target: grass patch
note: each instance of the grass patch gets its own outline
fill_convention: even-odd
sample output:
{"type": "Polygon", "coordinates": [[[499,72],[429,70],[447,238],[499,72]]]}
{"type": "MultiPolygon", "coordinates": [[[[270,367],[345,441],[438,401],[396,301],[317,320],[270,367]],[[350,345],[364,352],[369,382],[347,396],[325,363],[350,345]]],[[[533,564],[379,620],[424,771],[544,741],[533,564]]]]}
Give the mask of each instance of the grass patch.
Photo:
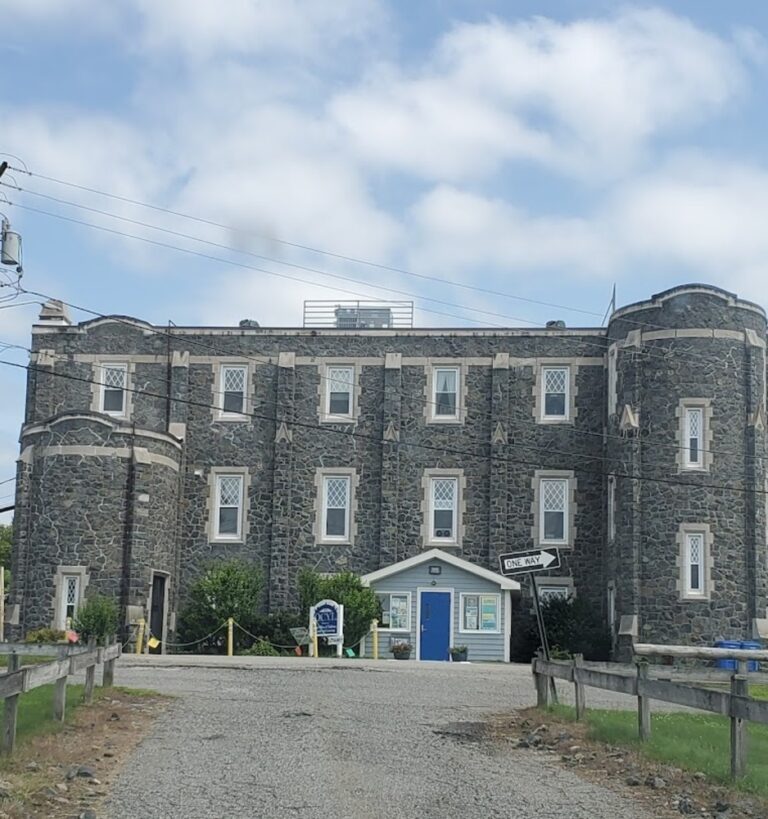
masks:
{"type": "MultiPolygon", "coordinates": [[[[590,738],[613,745],[629,746],[651,759],[692,771],[701,771],[713,779],[762,796],[768,796],[768,725],[748,724],[748,774],[736,784],[730,781],[730,720],[718,715],[678,713],[652,714],[651,740],[640,744],[637,733],[637,715],[636,711],[587,710],[587,718],[590,738]]],[[[574,709],[567,706],[554,706],[553,712],[566,719],[574,719],[574,709]]]]}
{"type": "Polygon", "coordinates": [[[764,700],[768,700],[768,685],[755,685],[750,687],[749,692],[750,696],[756,699],[764,700]]]}
{"type": "MultiPolygon", "coordinates": [[[[53,704],[55,684],[50,684],[39,687],[20,695],[17,717],[17,741],[42,733],[60,731],[63,725],[53,719],[53,704]]],[[[74,707],[82,702],[84,686],[80,684],[67,685],[67,706],[66,713],[67,719],[73,713],[74,707]]],[[[0,705],[0,715],[4,716],[5,700],[1,700],[0,705]]],[[[94,691],[95,698],[100,695],[100,691],[94,691]]]]}
{"type": "MultiPolygon", "coordinates": [[[[20,657],[21,665],[35,665],[49,662],[60,658],[57,656],[36,656],[24,655],[20,657]]],[[[0,668],[7,668],[8,665],[9,655],[0,655],[0,668]]]]}

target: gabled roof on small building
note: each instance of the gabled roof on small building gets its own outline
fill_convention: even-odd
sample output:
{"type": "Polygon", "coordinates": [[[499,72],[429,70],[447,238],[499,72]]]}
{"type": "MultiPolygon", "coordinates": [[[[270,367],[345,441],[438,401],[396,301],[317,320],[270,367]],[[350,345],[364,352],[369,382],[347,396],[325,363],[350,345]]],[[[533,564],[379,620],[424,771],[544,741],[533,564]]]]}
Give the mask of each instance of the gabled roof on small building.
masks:
{"type": "Polygon", "coordinates": [[[516,581],[498,574],[437,548],[434,548],[373,572],[362,576],[362,583],[367,586],[382,579],[395,575],[405,570],[437,559],[496,584],[502,589],[520,590],[520,584],[516,581]]]}

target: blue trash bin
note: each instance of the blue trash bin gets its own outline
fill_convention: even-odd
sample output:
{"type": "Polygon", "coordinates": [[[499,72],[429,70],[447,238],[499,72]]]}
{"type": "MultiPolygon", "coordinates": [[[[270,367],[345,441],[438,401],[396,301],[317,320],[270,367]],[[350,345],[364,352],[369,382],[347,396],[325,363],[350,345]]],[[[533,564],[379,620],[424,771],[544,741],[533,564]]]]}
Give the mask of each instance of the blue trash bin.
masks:
{"type": "MultiPolygon", "coordinates": [[[[718,668],[735,671],[737,670],[738,664],[735,659],[730,659],[722,658],[716,660],[716,667],[718,668]]],[[[721,640],[714,643],[715,648],[736,649],[741,649],[743,644],[739,641],[727,640],[721,640]]]]}
{"type": "MultiPolygon", "coordinates": [[[[741,648],[747,650],[762,650],[762,644],[757,641],[741,641],[741,648]]],[[[750,660],[748,663],[748,671],[753,672],[759,671],[759,662],[755,660],[750,660]]]]}

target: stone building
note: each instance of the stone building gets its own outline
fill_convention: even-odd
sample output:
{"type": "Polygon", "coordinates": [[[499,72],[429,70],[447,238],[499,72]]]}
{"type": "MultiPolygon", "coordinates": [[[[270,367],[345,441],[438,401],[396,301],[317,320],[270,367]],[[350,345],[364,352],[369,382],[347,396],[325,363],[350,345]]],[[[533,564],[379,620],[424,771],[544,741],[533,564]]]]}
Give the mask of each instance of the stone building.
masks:
{"type": "Polygon", "coordinates": [[[35,326],[17,481],[12,613],[20,631],[61,622],[92,589],[117,597],[127,622],[151,616],[154,631],[170,634],[190,583],[211,559],[239,557],[260,563],[268,580],[265,607],[272,611],[296,604],[296,575],[303,566],[370,573],[435,547],[486,569],[497,570],[499,553],[546,544],[562,547],[563,566],[537,578],[542,596],[575,593],[600,609],[613,631],[661,642],[710,642],[719,638],[746,639],[765,630],[767,601],[765,373],[766,315],[760,307],[716,287],[686,284],[614,312],[607,328],[566,328],[558,321],[540,329],[262,328],[245,321],[238,327],[159,327],[118,315],[72,325],[60,304],[48,303],[35,326]]]}

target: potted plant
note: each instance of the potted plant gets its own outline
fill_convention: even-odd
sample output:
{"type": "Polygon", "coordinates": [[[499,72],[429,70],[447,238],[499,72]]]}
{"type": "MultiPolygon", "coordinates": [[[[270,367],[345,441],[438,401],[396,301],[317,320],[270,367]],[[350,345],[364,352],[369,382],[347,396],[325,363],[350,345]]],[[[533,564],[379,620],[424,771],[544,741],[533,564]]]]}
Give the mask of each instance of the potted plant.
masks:
{"type": "Polygon", "coordinates": [[[458,645],[450,648],[450,654],[452,662],[467,662],[468,648],[466,645],[458,645]]]}
{"type": "Polygon", "coordinates": [[[393,654],[395,659],[402,660],[410,659],[411,647],[410,643],[404,641],[392,644],[390,650],[393,654]]]}

